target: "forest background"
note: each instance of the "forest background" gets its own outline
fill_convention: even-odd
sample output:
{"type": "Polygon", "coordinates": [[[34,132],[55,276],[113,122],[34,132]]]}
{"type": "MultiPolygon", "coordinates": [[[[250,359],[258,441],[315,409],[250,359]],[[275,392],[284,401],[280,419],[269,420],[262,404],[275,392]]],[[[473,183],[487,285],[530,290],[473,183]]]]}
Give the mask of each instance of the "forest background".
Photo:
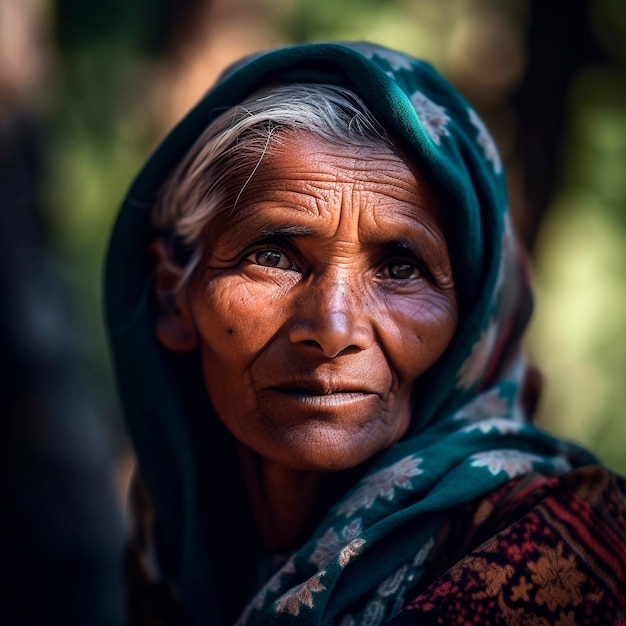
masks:
{"type": "Polygon", "coordinates": [[[116,569],[128,531],[125,495],[134,460],[117,401],[103,329],[101,283],[105,247],[118,207],[137,170],[161,138],[200,97],[227,64],[246,53],[285,44],[342,39],[371,40],[429,60],[468,98],[485,120],[500,147],[509,181],[510,200],[516,225],[530,251],[536,286],[536,308],[526,342],[529,357],[540,365],[545,380],[536,420],[548,430],[589,447],[609,466],[626,476],[626,3],[621,0],[250,0],[0,0],[0,247],[4,259],[0,266],[0,343],[4,365],[0,461],[3,511],[0,549],[7,611],[13,616],[6,624],[117,624],[121,618],[121,583],[116,569]],[[31,599],[34,593],[47,608],[44,622],[31,599]]]}

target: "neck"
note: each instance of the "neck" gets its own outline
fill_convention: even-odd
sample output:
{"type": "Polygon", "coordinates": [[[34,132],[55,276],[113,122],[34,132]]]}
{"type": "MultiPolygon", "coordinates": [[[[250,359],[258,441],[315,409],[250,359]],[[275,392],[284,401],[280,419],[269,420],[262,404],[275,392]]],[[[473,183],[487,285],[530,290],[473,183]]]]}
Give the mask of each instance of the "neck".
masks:
{"type": "Polygon", "coordinates": [[[294,470],[281,464],[261,458],[247,447],[239,445],[239,456],[248,497],[264,548],[271,552],[287,551],[297,546],[312,515],[318,493],[321,474],[294,470]]]}

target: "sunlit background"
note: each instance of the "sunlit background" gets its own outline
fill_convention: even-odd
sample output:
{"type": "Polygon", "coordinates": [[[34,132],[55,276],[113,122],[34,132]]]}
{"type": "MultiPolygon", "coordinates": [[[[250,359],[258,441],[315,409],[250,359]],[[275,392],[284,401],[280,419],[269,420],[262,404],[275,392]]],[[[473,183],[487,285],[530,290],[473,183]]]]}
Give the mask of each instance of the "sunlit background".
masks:
{"type": "Polygon", "coordinates": [[[26,541],[47,551],[53,537],[91,547],[97,571],[106,571],[106,560],[97,561],[108,548],[116,556],[126,531],[125,490],[134,461],[116,399],[104,336],[100,292],[105,247],[114,216],[133,176],[166,131],[193,105],[228,63],[251,51],[291,43],[344,39],[370,40],[428,59],[462,91],[483,116],[501,148],[509,178],[510,200],[516,225],[531,253],[537,293],[536,310],[527,339],[528,355],[543,371],[544,383],[537,420],[544,428],[587,446],[612,468],[626,475],[626,3],[621,0],[211,0],[55,0],[0,0],[0,173],[2,268],[2,346],[9,371],[4,380],[8,405],[2,464],[7,501],[17,512],[15,525],[30,526],[30,515],[52,519],[45,532],[32,522],[35,539],[26,541]]]}

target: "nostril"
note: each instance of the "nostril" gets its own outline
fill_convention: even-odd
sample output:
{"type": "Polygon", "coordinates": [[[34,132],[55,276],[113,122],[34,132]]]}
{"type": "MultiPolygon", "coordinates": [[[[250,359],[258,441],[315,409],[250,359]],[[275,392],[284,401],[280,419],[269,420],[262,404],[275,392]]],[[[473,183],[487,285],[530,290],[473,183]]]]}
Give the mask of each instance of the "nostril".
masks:
{"type": "Polygon", "coordinates": [[[294,314],[294,318],[289,323],[289,338],[292,343],[320,352],[328,358],[332,358],[347,351],[352,352],[366,348],[372,338],[372,331],[364,313],[352,303],[352,306],[338,296],[335,289],[331,295],[315,293],[317,297],[312,302],[310,297],[302,303],[302,308],[294,314]]]}

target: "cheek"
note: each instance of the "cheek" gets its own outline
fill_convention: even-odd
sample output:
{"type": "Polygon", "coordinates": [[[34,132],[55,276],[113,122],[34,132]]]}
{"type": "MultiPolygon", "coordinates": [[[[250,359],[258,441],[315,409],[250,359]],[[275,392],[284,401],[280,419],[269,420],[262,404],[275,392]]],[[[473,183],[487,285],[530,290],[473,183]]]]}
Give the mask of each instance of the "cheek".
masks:
{"type": "Polygon", "coordinates": [[[204,285],[196,290],[192,300],[192,314],[199,334],[206,390],[217,415],[235,437],[243,442],[247,441],[249,425],[244,417],[257,411],[257,400],[251,370],[253,365],[282,326],[280,311],[276,298],[269,297],[266,290],[262,295],[250,288],[246,281],[230,276],[222,276],[205,281],[204,285]]]}
{"type": "Polygon", "coordinates": [[[212,357],[211,363],[218,369],[226,365],[237,368],[242,374],[278,331],[282,324],[282,320],[280,299],[266,289],[256,289],[240,277],[228,276],[221,276],[209,280],[193,295],[192,312],[201,340],[203,352],[212,357]]]}
{"type": "Polygon", "coordinates": [[[387,328],[380,333],[385,350],[399,377],[400,385],[409,386],[422,374],[436,363],[446,350],[456,330],[458,313],[455,293],[433,293],[407,298],[397,298],[385,308],[387,313],[380,323],[387,328]]]}

